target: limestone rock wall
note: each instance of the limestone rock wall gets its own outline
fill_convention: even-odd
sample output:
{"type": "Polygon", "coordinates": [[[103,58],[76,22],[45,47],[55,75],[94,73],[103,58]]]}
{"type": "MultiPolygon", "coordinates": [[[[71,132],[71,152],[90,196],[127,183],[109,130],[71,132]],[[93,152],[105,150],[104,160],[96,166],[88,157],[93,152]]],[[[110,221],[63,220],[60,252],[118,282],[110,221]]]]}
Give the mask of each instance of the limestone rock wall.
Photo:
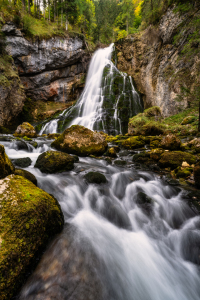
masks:
{"type": "MultiPolygon", "coordinates": [[[[188,88],[195,89],[195,85],[200,83],[200,76],[199,72],[200,62],[200,45],[196,45],[197,49],[196,53],[188,57],[182,55],[182,51],[188,40],[189,36],[193,32],[192,25],[192,21],[196,16],[197,20],[200,16],[199,8],[191,14],[181,14],[174,12],[174,7],[168,9],[162,18],[157,28],[149,27],[142,33],[131,35],[122,41],[116,43],[118,66],[119,70],[126,72],[133,77],[137,89],[142,95],[145,108],[152,106],[160,106],[163,116],[167,117],[178,112],[180,104],[177,100],[181,92],[181,86],[188,88]],[[176,34],[180,35],[177,43],[173,40],[176,34]]],[[[181,101],[182,108],[188,105],[187,96],[181,101]]]]}
{"type": "Polygon", "coordinates": [[[66,102],[72,100],[70,97],[73,84],[77,82],[86,72],[89,58],[84,49],[85,48],[84,41],[78,36],[72,38],[68,37],[54,37],[47,40],[44,39],[40,40],[39,39],[32,41],[26,39],[21,35],[20,37],[18,30],[13,30],[13,24],[6,24],[2,29],[6,35],[7,51],[14,59],[15,65],[17,66],[18,72],[25,89],[26,95],[34,101],[41,100],[45,101],[49,100],[66,102]]]}

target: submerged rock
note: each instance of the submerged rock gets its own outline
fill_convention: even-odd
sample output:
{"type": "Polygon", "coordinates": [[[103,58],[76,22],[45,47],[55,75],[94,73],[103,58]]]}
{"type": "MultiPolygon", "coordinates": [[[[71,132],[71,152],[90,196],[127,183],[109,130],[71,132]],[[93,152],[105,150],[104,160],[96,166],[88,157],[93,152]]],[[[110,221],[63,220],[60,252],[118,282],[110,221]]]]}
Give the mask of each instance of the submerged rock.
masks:
{"type": "Polygon", "coordinates": [[[61,151],[81,156],[96,155],[101,155],[106,151],[107,147],[107,142],[105,141],[105,137],[100,134],[96,132],[94,132],[82,126],[76,125],[74,125],[64,131],[51,145],[53,147],[61,151]]]}
{"type": "Polygon", "coordinates": [[[23,158],[13,159],[12,161],[14,164],[15,165],[22,168],[25,168],[31,165],[32,162],[30,158],[28,157],[23,158]]]}
{"type": "Polygon", "coordinates": [[[46,173],[55,173],[67,171],[72,170],[74,167],[74,158],[70,155],[69,154],[56,151],[48,151],[46,152],[45,152],[40,155],[39,156],[36,162],[35,167],[40,169],[41,172],[46,173]]]}
{"type": "Polygon", "coordinates": [[[1,179],[9,175],[14,173],[15,169],[15,168],[12,163],[8,157],[5,152],[4,146],[0,144],[0,179],[1,179]]]}
{"type": "Polygon", "coordinates": [[[98,172],[90,172],[88,173],[84,176],[84,177],[88,183],[93,183],[97,184],[106,183],[107,181],[106,177],[102,174],[98,172]]]}
{"type": "Polygon", "coordinates": [[[26,170],[19,169],[15,169],[15,173],[13,174],[21,176],[25,178],[30,181],[37,186],[37,180],[35,176],[33,174],[26,170]]]}
{"type": "Polygon", "coordinates": [[[19,288],[23,284],[27,269],[35,260],[35,255],[38,255],[38,251],[46,246],[49,238],[61,231],[64,223],[63,216],[59,205],[56,199],[37,187],[29,181],[20,176],[10,175],[1,181],[0,197],[1,203],[0,242],[0,288],[1,300],[7,300],[11,299],[13,295],[19,288]]]}
{"type": "Polygon", "coordinates": [[[176,167],[181,166],[184,161],[185,161],[190,164],[194,164],[196,161],[196,157],[193,155],[192,154],[180,151],[176,151],[170,152],[171,151],[166,151],[161,155],[161,159],[159,161],[159,166],[162,167],[167,168],[169,167],[173,169],[178,168],[176,167]]]}
{"type": "Polygon", "coordinates": [[[35,137],[37,137],[37,134],[33,126],[30,124],[26,122],[23,123],[17,127],[16,132],[15,130],[14,136],[20,137],[24,137],[24,136],[32,138],[35,137]]]}

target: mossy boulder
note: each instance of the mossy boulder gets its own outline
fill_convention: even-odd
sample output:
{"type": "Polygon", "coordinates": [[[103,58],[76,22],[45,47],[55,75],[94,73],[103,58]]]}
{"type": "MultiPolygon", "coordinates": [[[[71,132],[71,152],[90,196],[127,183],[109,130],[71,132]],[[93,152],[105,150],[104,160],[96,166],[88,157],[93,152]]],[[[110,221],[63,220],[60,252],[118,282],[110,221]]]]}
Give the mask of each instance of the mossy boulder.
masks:
{"type": "Polygon", "coordinates": [[[106,156],[110,156],[108,157],[116,158],[117,156],[116,151],[114,147],[109,148],[106,152],[105,155],[106,156]]]}
{"type": "Polygon", "coordinates": [[[196,117],[194,116],[187,116],[186,119],[185,117],[181,123],[181,125],[186,125],[191,123],[195,121],[196,119],[196,117]]]}
{"type": "Polygon", "coordinates": [[[28,180],[20,176],[10,175],[1,181],[0,197],[1,203],[1,209],[0,214],[1,218],[0,225],[0,290],[1,300],[10,300],[24,282],[24,279],[27,273],[28,267],[35,263],[35,256],[44,249],[47,244],[49,239],[62,230],[64,222],[63,215],[57,200],[42,190],[38,188],[28,180]]]}
{"type": "Polygon", "coordinates": [[[133,162],[137,162],[144,163],[148,161],[150,157],[150,152],[141,152],[143,153],[139,153],[134,155],[132,160],[133,162]]]}
{"type": "Polygon", "coordinates": [[[157,137],[150,137],[150,148],[160,148],[160,144],[162,139],[162,137],[161,137],[155,136],[157,137]]]}
{"type": "Polygon", "coordinates": [[[106,183],[107,181],[106,177],[102,174],[98,172],[91,172],[87,173],[84,177],[87,182],[87,183],[91,183],[98,184],[106,183]]]}
{"type": "Polygon", "coordinates": [[[121,159],[118,159],[114,161],[114,164],[118,166],[123,166],[127,164],[127,162],[126,161],[121,159]]]}
{"type": "Polygon", "coordinates": [[[175,176],[178,178],[186,178],[190,176],[193,171],[193,168],[188,168],[190,167],[186,168],[179,167],[173,172],[175,172],[175,176]]]}
{"type": "Polygon", "coordinates": [[[0,179],[4,178],[9,175],[14,173],[15,169],[15,168],[12,163],[8,157],[5,152],[4,146],[0,144],[0,179]]]}
{"type": "Polygon", "coordinates": [[[192,140],[188,143],[187,142],[187,146],[190,146],[188,147],[196,153],[200,153],[200,138],[196,138],[192,140]]]}
{"type": "Polygon", "coordinates": [[[195,164],[196,160],[196,157],[193,155],[189,153],[180,151],[175,151],[169,152],[171,151],[165,151],[161,156],[161,157],[159,161],[159,166],[163,168],[167,168],[169,167],[173,169],[178,168],[176,167],[181,166],[183,162],[186,162],[191,165],[191,164],[195,164]]]}
{"type": "Polygon", "coordinates": [[[16,132],[15,130],[14,136],[18,137],[22,137],[27,136],[25,137],[32,138],[37,137],[37,134],[34,127],[30,124],[26,122],[23,123],[17,127],[16,132]]]}
{"type": "Polygon", "coordinates": [[[53,147],[57,149],[58,150],[72,154],[75,154],[80,156],[97,155],[101,155],[106,151],[107,147],[107,143],[104,136],[97,132],[94,132],[82,126],[76,125],[74,125],[64,131],[51,145],[53,147]]]}
{"type": "Polygon", "coordinates": [[[157,149],[153,149],[149,152],[150,158],[156,161],[159,161],[161,157],[162,153],[163,155],[164,150],[159,148],[155,148],[157,149]]]}
{"type": "Polygon", "coordinates": [[[2,126],[0,126],[0,133],[3,134],[11,134],[11,131],[8,129],[2,126]]]}
{"type": "Polygon", "coordinates": [[[47,137],[49,139],[57,139],[60,135],[60,133],[50,133],[52,134],[48,134],[47,137]]]}
{"type": "Polygon", "coordinates": [[[30,158],[28,157],[23,158],[13,159],[12,161],[14,165],[22,168],[25,168],[31,165],[32,162],[30,158]]]}
{"type": "Polygon", "coordinates": [[[69,154],[56,151],[49,151],[42,153],[37,159],[35,166],[36,168],[40,169],[41,172],[46,173],[57,173],[61,172],[68,171],[72,170],[74,167],[74,158],[70,155],[69,154]]]}
{"type": "Polygon", "coordinates": [[[163,149],[174,150],[179,150],[181,145],[181,141],[176,135],[172,134],[168,134],[168,135],[163,137],[160,143],[160,145],[163,149]]]}
{"type": "Polygon", "coordinates": [[[33,174],[26,170],[19,169],[15,169],[15,173],[13,174],[21,176],[25,178],[30,181],[37,186],[37,180],[35,176],[33,174]]]}
{"type": "Polygon", "coordinates": [[[145,141],[142,137],[138,136],[133,136],[135,137],[131,137],[121,142],[122,147],[124,147],[126,149],[135,149],[143,147],[145,145],[145,141]]]}
{"type": "Polygon", "coordinates": [[[152,117],[157,117],[161,118],[161,111],[160,107],[156,106],[154,106],[149,108],[145,110],[144,111],[144,116],[151,118],[152,117]]]}

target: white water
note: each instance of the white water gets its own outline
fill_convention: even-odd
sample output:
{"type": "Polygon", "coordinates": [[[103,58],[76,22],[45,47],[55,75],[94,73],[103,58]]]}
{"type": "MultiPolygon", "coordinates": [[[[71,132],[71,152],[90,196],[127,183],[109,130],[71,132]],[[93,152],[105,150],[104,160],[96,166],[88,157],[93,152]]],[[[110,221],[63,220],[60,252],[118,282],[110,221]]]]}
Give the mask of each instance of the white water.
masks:
{"type": "MultiPolygon", "coordinates": [[[[74,125],[81,125],[92,130],[107,130],[105,122],[106,109],[103,105],[106,97],[111,99],[107,99],[111,104],[113,100],[112,97],[114,96],[112,90],[114,78],[114,74],[117,74],[123,78],[123,86],[121,91],[117,97],[118,97],[112,107],[114,111],[114,115],[110,115],[110,119],[114,118],[113,131],[116,130],[115,134],[122,134],[121,118],[119,117],[118,104],[121,96],[126,96],[126,80],[130,80],[130,85],[132,97],[129,95],[130,100],[127,119],[140,112],[143,110],[139,96],[135,90],[131,77],[128,77],[127,74],[120,72],[116,67],[111,60],[112,53],[114,49],[114,44],[111,44],[109,47],[97,50],[94,54],[91,60],[84,89],[80,97],[75,105],[61,113],[58,119],[49,122],[43,126],[39,134],[47,133],[55,133],[58,129],[58,122],[60,117],[65,120],[70,120],[67,125],[67,127],[74,125]],[[134,102],[135,111],[132,111],[131,102],[134,102]],[[108,74],[102,76],[106,66],[108,74]],[[109,95],[105,95],[108,90],[110,91],[109,95]]],[[[130,94],[130,91],[127,92],[130,94]]]]}
{"type": "MultiPolygon", "coordinates": [[[[82,158],[73,171],[52,175],[42,174],[39,170],[34,168],[34,163],[40,153],[50,149],[48,144],[39,139],[40,148],[36,149],[29,147],[29,152],[21,150],[17,152],[15,143],[1,142],[5,147],[6,151],[10,158],[23,157],[30,157],[33,162],[27,170],[33,173],[37,178],[39,186],[56,197],[61,205],[66,221],[77,229],[77,234],[73,232],[73,238],[77,241],[76,248],[80,247],[79,251],[83,251],[87,261],[91,259],[91,250],[96,256],[100,266],[97,272],[104,290],[104,298],[97,298],[105,300],[200,300],[200,279],[198,267],[193,263],[198,252],[194,252],[199,249],[200,235],[200,217],[195,215],[182,198],[184,193],[168,185],[152,173],[141,171],[136,171],[131,163],[125,168],[119,168],[91,158],[82,158]],[[91,170],[102,172],[109,182],[104,186],[90,185],[85,184],[83,175],[91,170]],[[138,202],[140,191],[153,199],[153,203],[150,209],[145,210],[138,202]]],[[[89,290],[81,290],[82,296],[73,298],[65,296],[64,287],[69,278],[67,256],[63,253],[58,243],[47,255],[47,266],[42,260],[39,267],[28,284],[24,288],[20,299],[33,300],[46,299],[97,299],[88,296],[89,290]],[[57,267],[59,259],[61,264],[68,270],[65,277],[57,267]],[[56,289],[56,297],[51,298],[51,293],[56,289]]],[[[73,263],[76,258],[74,250],[69,260],[73,263]]],[[[124,157],[127,162],[131,161],[131,156],[124,157]]]]}

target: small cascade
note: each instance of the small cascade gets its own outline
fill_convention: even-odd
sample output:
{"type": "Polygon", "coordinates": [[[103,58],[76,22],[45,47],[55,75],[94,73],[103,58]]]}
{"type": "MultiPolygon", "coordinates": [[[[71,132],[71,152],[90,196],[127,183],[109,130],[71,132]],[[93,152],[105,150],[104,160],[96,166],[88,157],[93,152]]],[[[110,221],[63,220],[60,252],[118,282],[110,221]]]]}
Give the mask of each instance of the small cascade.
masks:
{"type": "Polygon", "coordinates": [[[82,125],[92,130],[103,131],[109,134],[123,134],[127,132],[128,123],[128,119],[143,110],[142,104],[140,98],[133,85],[132,78],[125,73],[120,72],[112,61],[112,57],[114,50],[114,44],[111,44],[109,47],[96,51],[91,61],[84,90],[81,96],[75,105],[67,109],[54,119],[45,123],[39,134],[61,132],[68,127],[75,124],[82,125]]]}

